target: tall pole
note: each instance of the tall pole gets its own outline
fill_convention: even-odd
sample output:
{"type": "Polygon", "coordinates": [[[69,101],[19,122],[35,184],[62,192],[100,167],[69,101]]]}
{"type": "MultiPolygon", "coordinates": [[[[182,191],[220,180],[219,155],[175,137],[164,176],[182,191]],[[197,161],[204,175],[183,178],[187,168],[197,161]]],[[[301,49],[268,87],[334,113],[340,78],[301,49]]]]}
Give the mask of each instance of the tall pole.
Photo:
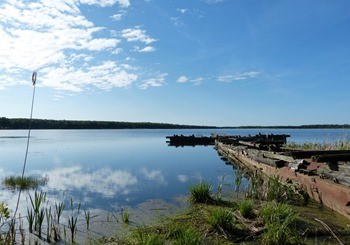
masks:
{"type": "MultiPolygon", "coordinates": [[[[32,119],[34,103],[35,93],[35,88],[37,76],[37,73],[34,71],[32,75],[33,94],[32,97],[31,110],[29,122],[28,134],[27,139],[26,149],[23,166],[21,178],[23,182],[27,159],[29,147],[30,138],[31,128],[32,119]]],[[[17,202],[15,211],[13,217],[13,219],[14,221],[18,210],[22,189],[20,188],[17,202]]]]}

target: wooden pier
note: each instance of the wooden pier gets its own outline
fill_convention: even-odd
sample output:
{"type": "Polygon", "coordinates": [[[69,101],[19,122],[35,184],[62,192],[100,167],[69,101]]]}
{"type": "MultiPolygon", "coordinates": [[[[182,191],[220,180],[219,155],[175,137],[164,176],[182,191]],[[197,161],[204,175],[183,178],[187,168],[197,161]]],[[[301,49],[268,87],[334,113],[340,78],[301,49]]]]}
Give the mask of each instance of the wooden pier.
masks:
{"type": "Polygon", "coordinates": [[[307,191],[310,197],[338,212],[350,219],[350,151],[307,151],[282,148],[288,135],[270,136],[255,135],[257,136],[246,137],[232,136],[217,137],[215,141],[215,146],[220,155],[229,160],[232,164],[237,165],[250,170],[264,178],[279,176],[282,181],[294,184],[307,191]]]}
{"type": "Polygon", "coordinates": [[[187,136],[181,135],[175,135],[171,136],[168,136],[166,137],[168,145],[171,146],[179,147],[179,146],[183,147],[184,146],[190,146],[203,145],[205,146],[210,145],[214,145],[215,143],[215,139],[212,137],[200,136],[198,137],[194,135],[187,136]]]}

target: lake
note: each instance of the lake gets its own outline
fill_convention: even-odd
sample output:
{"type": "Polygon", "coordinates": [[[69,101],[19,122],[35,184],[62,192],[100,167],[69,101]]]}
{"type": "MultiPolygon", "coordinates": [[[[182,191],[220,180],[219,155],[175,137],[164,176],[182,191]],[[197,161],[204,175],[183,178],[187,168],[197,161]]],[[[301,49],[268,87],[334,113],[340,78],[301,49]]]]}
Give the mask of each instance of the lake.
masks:
{"type": "MultiPolygon", "coordinates": [[[[235,168],[221,160],[213,146],[179,147],[169,147],[166,143],[166,136],[176,134],[191,135],[208,135],[212,132],[222,134],[246,135],[259,133],[290,134],[288,141],[301,142],[318,142],[340,140],[349,137],[350,130],[337,129],[204,129],[168,130],[32,130],[26,170],[26,175],[42,177],[48,176],[48,183],[40,189],[46,192],[51,201],[67,201],[73,198],[74,202],[80,202],[84,208],[112,212],[124,206],[135,206],[148,200],[160,198],[170,202],[177,196],[187,195],[189,186],[204,181],[213,185],[213,191],[216,192],[219,184],[224,183],[224,190],[234,190],[235,168]]],[[[0,177],[2,181],[7,175],[21,175],[27,140],[27,130],[0,130],[0,177]]],[[[17,200],[17,192],[8,190],[2,187],[0,194],[0,199],[6,202],[12,210],[17,200]]],[[[21,202],[22,213],[26,213],[26,204],[28,204],[28,196],[26,192],[22,197],[21,202]]],[[[247,180],[243,181],[242,189],[246,188],[247,180]]]]}

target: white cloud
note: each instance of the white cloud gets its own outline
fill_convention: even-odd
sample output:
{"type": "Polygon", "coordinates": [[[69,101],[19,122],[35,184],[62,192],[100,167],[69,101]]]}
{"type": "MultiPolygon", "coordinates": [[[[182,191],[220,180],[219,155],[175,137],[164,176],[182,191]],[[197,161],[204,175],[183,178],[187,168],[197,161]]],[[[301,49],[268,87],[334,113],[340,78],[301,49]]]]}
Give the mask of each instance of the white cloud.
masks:
{"type": "Polygon", "coordinates": [[[200,77],[195,79],[190,80],[190,82],[194,83],[194,85],[200,85],[204,80],[204,78],[200,77]]]}
{"type": "MultiPolygon", "coordinates": [[[[19,76],[38,69],[38,86],[45,86],[60,90],[81,91],[88,87],[93,86],[103,89],[110,89],[114,87],[125,87],[137,80],[138,76],[123,64],[118,64],[110,60],[109,56],[119,54],[122,49],[118,47],[120,40],[116,38],[95,38],[106,28],[96,26],[81,13],[79,8],[80,4],[96,4],[100,6],[109,6],[117,3],[123,7],[128,7],[131,3],[127,0],[57,0],[53,1],[43,0],[32,2],[17,0],[13,0],[0,4],[0,66],[2,70],[0,85],[0,89],[15,85],[22,84],[24,79],[19,76]],[[95,58],[97,52],[105,58],[98,62],[95,58]]],[[[136,29],[135,35],[130,37],[138,38],[145,43],[156,41],[146,35],[144,30],[136,29]]],[[[151,48],[146,48],[142,52],[150,52],[151,48]]]]}
{"type": "Polygon", "coordinates": [[[177,82],[181,83],[185,83],[189,81],[188,77],[184,76],[180,76],[177,80],[177,82]]]}
{"type": "Polygon", "coordinates": [[[192,83],[196,85],[200,85],[202,82],[202,81],[206,80],[202,77],[200,77],[193,79],[189,79],[188,77],[184,76],[180,76],[177,80],[178,83],[192,83]]]}
{"type": "Polygon", "coordinates": [[[141,48],[137,46],[135,46],[134,49],[134,51],[139,52],[144,52],[142,53],[149,52],[154,52],[156,49],[155,48],[151,46],[147,46],[143,48],[141,48]]]}
{"type": "Polygon", "coordinates": [[[159,74],[152,78],[144,80],[139,86],[139,88],[144,89],[144,90],[150,87],[160,87],[164,85],[165,83],[165,78],[169,75],[166,73],[161,73],[163,74],[159,74]]]}
{"type": "Polygon", "coordinates": [[[73,67],[65,67],[67,66],[44,68],[41,72],[43,73],[42,78],[42,86],[50,87],[61,90],[67,90],[77,92],[81,92],[84,88],[93,86],[104,90],[108,90],[114,87],[126,87],[137,80],[137,75],[129,72],[128,66],[123,65],[119,65],[112,61],[107,61],[102,64],[94,66],[84,67],[77,69],[73,67]]]}
{"type": "Polygon", "coordinates": [[[218,77],[218,81],[221,82],[229,82],[242,80],[246,80],[252,78],[256,78],[260,73],[261,72],[253,71],[249,71],[251,72],[237,73],[233,75],[223,75],[218,77]]]}
{"type": "Polygon", "coordinates": [[[128,12],[124,10],[121,10],[119,11],[115,14],[109,17],[117,21],[121,20],[126,14],[128,12]]]}
{"type": "Polygon", "coordinates": [[[180,17],[171,17],[170,21],[171,20],[173,22],[174,26],[182,26],[184,24],[182,20],[181,21],[180,17]]]}
{"type": "Polygon", "coordinates": [[[28,84],[28,81],[21,80],[21,79],[16,76],[12,76],[8,74],[6,75],[0,75],[0,90],[3,90],[7,88],[8,87],[23,84],[21,85],[28,84]]]}
{"type": "Polygon", "coordinates": [[[92,51],[99,51],[111,48],[115,48],[119,42],[119,40],[115,39],[99,38],[97,39],[93,39],[85,44],[84,47],[92,51]]]}
{"type": "Polygon", "coordinates": [[[182,14],[184,14],[189,10],[186,8],[181,8],[183,9],[180,8],[175,9],[182,14]]]}
{"type": "Polygon", "coordinates": [[[133,42],[138,41],[143,43],[148,44],[155,42],[156,40],[147,35],[145,30],[143,30],[137,27],[138,28],[130,28],[122,30],[122,37],[123,37],[128,40],[126,41],[133,42]]]}
{"type": "Polygon", "coordinates": [[[213,4],[220,3],[225,1],[227,0],[207,0],[205,1],[209,4],[213,4]]]}
{"type": "Polygon", "coordinates": [[[81,0],[79,1],[83,4],[94,5],[98,5],[102,7],[111,6],[117,3],[122,7],[129,7],[130,5],[130,1],[128,0],[81,0]]]}

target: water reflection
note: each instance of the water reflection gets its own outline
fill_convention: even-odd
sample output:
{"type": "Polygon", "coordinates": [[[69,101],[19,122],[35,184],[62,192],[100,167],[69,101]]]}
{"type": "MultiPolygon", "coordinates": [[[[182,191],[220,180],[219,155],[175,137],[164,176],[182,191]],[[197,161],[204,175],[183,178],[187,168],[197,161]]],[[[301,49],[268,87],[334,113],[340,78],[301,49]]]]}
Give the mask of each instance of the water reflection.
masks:
{"type": "MultiPolygon", "coordinates": [[[[63,196],[67,201],[71,197],[77,202],[82,202],[85,208],[94,209],[109,210],[124,205],[137,205],[149,199],[160,198],[169,201],[175,196],[188,194],[188,187],[201,181],[205,181],[214,186],[212,191],[217,191],[220,184],[227,190],[234,190],[235,176],[235,169],[223,162],[212,147],[195,147],[173,148],[167,146],[165,136],[175,134],[194,135],[209,135],[213,132],[225,134],[243,135],[260,133],[291,134],[291,141],[322,141],[326,138],[337,139],[345,133],[341,130],[292,130],[288,129],[274,130],[269,129],[239,130],[194,130],[187,130],[33,130],[29,153],[26,174],[41,177],[48,175],[49,181],[43,190],[47,191],[50,199],[57,200],[63,197],[57,195],[64,192],[63,196]]],[[[11,175],[16,175],[21,172],[26,142],[26,131],[4,130],[0,132],[0,178],[11,175]]],[[[11,208],[16,201],[15,193],[2,188],[0,198],[8,203],[11,208]]],[[[248,185],[248,181],[243,179],[242,190],[248,185]]],[[[29,197],[24,194],[23,203],[29,197]]]]}
{"type": "Polygon", "coordinates": [[[162,170],[149,170],[145,167],[141,169],[140,172],[146,179],[150,180],[155,181],[161,184],[166,184],[164,177],[161,171],[162,170]]]}
{"type": "Polygon", "coordinates": [[[85,172],[81,166],[73,166],[71,167],[56,168],[47,172],[41,173],[49,176],[49,181],[47,186],[49,189],[68,190],[82,190],[93,193],[100,194],[104,197],[111,198],[117,195],[126,195],[130,192],[129,189],[132,186],[138,183],[137,177],[129,172],[124,170],[113,170],[109,168],[105,167],[92,172],[85,172]]]}
{"type": "Polygon", "coordinates": [[[181,174],[177,176],[177,179],[182,183],[184,183],[188,181],[189,179],[190,178],[186,175],[183,175],[181,174]]]}

